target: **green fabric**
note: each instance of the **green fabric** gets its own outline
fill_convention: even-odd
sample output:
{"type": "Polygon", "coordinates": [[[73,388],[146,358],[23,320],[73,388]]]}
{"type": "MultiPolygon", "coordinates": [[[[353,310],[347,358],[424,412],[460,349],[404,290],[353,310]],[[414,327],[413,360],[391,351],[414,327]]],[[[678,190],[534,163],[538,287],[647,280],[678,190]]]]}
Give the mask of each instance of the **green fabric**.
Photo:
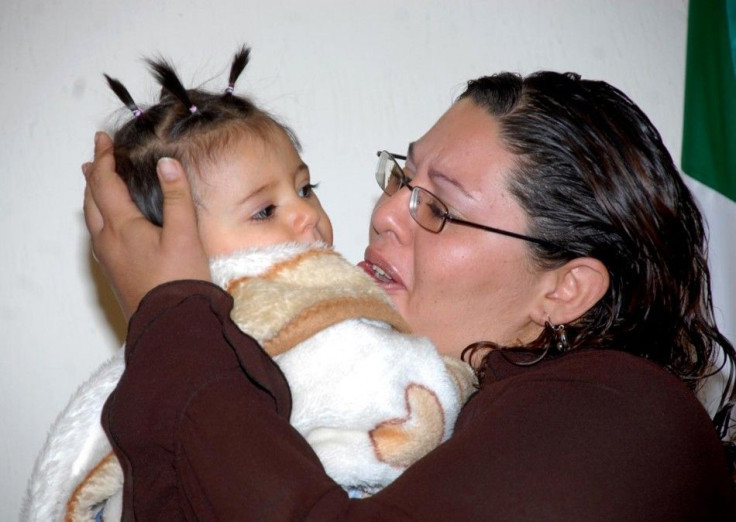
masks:
{"type": "Polygon", "coordinates": [[[687,174],[718,191],[736,202],[736,0],[690,0],[689,9],[686,83],[685,88],[685,109],[682,160],[682,168],[687,174]]]}

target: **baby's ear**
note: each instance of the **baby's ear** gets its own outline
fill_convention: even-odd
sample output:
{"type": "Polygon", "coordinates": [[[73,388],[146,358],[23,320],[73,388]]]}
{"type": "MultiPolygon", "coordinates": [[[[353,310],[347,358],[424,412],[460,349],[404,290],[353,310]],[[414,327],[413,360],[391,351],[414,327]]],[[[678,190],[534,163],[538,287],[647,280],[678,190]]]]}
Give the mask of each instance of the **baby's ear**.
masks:
{"type": "Polygon", "coordinates": [[[580,257],[572,260],[549,273],[550,285],[543,297],[541,305],[538,309],[535,319],[539,324],[549,321],[555,324],[568,324],[582,316],[598,302],[605,294],[609,288],[610,280],[608,271],[601,261],[588,257],[580,257]]]}

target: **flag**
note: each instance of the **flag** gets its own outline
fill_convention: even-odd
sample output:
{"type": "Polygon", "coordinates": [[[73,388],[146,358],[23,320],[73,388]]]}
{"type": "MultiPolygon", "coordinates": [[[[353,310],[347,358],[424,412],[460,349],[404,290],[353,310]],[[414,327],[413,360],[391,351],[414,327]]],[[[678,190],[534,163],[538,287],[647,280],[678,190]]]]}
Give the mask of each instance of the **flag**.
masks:
{"type": "Polygon", "coordinates": [[[717,318],[720,327],[733,343],[736,338],[736,250],[736,0],[691,0],[689,10],[682,167],[683,171],[697,183],[690,183],[709,223],[711,270],[717,318]]]}
{"type": "Polygon", "coordinates": [[[709,227],[709,258],[716,321],[721,331],[733,344],[736,340],[736,0],[689,0],[682,160],[681,164],[688,184],[697,199],[709,227]]]}

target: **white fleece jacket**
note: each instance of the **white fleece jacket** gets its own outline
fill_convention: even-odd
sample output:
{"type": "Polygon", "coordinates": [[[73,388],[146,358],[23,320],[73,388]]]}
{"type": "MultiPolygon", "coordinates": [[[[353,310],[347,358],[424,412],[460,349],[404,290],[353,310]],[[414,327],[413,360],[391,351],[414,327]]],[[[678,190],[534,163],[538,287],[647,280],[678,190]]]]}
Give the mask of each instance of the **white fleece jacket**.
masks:
{"type": "MultiPolygon", "coordinates": [[[[250,249],[212,260],[213,281],[231,293],[235,302],[231,316],[243,331],[254,337],[282,369],[292,392],[293,404],[290,422],[314,448],[329,475],[353,495],[369,495],[390,483],[408,466],[449,437],[460,409],[474,389],[473,370],[459,360],[441,357],[429,340],[411,335],[385,293],[366,274],[323,245],[282,244],[266,248],[250,249]]],[[[100,425],[101,408],[123,372],[124,362],[121,349],[79,388],[54,424],[31,475],[22,512],[21,520],[91,520],[104,505],[104,520],[120,520],[122,500],[122,473],[100,425]]]]}

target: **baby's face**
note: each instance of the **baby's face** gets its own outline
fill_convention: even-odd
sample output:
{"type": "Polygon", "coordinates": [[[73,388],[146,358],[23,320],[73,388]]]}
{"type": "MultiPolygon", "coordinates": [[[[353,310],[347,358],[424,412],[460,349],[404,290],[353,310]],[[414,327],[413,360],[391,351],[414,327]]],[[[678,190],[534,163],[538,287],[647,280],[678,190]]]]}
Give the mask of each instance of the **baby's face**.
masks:
{"type": "Polygon", "coordinates": [[[331,246],[333,238],[331,223],[312,188],[309,171],[285,133],[280,132],[267,140],[254,136],[245,136],[224,152],[216,163],[203,165],[194,180],[194,191],[196,195],[199,232],[207,257],[228,254],[244,248],[270,245],[285,242],[306,242],[323,241],[331,246]]]}

